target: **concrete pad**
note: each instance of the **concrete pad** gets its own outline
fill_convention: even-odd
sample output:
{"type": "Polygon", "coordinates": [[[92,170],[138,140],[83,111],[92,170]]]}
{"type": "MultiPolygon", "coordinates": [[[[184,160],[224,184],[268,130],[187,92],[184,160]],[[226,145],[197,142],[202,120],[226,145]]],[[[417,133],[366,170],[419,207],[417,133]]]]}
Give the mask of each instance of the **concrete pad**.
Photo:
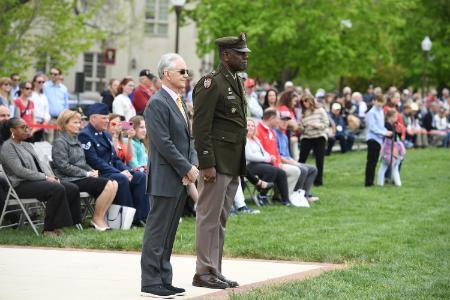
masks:
{"type": "MultiPolygon", "coordinates": [[[[17,300],[81,299],[136,300],[149,299],[140,296],[140,253],[67,249],[37,248],[0,247],[0,299],[17,300]]],[[[238,281],[242,287],[233,290],[237,293],[258,286],[282,281],[300,279],[306,276],[312,276],[324,271],[332,269],[340,266],[329,264],[286,262],[239,259],[223,259],[223,273],[228,277],[238,281]]],[[[172,262],[174,273],[173,285],[185,288],[187,292],[185,297],[175,297],[180,300],[185,299],[226,298],[231,289],[223,290],[215,290],[193,287],[191,284],[195,269],[195,257],[173,255],[172,262]]]]}

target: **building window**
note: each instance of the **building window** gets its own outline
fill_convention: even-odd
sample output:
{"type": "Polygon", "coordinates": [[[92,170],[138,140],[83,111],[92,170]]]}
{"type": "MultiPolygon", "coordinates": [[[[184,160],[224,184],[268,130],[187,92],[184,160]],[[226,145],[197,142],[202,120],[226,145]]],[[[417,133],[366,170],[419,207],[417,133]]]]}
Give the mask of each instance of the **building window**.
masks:
{"type": "Polygon", "coordinates": [[[95,53],[89,52],[84,54],[84,62],[83,69],[85,76],[85,91],[99,92],[100,94],[104,90],[105,86],[105,76],[106,78],[105,70],[105,66],[103,63],[103,53],[95,53]]]}
{"type": "Polygon", "coordinates": [[[162,36],[166,37],[168,33],[168,24],[169,4],[169,0],[146,0],[145,21],[145,33],[156,36],[162,36]]]}

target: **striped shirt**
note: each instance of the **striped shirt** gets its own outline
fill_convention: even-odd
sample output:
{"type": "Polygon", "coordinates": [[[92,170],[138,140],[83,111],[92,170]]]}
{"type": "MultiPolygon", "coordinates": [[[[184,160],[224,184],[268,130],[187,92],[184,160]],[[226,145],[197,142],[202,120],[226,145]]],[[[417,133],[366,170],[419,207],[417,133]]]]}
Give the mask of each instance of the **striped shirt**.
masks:
{"type": "Polygon", "coordinates": [[[302,132],[301,138],[314,138],[323,137],[327,140],[327,134],[326,132],[329,126],[329,119],[326,112],[324,108],[320,107],[315,109],[314,111],[308,110],[307,109],[305,113],[300,122],[300,129],[302,132]]]}

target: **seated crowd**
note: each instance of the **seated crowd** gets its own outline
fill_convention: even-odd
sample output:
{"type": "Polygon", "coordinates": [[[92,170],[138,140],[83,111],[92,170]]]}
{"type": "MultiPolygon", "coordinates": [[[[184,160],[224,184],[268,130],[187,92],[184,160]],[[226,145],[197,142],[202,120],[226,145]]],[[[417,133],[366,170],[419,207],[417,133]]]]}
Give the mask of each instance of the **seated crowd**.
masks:
{"type": "MultiPolygon", "coordinates": [[[[91,224],[98,231],[110,229],[104,217],[112,204],[136,208],[134,226],[144,226],[150,205],[146,192],[148,165],[148,143],[144,118],[142,114],[149,99],[161,87],[159,79],[146,69],[139,72],[139,85],[135,88],[134,80],[130,77],[110,81],[107,88],[102,94],[102,103],[91,104],[82,114],[68,109],[68,92],[62,81],[61,70],[52,67],[50,80],[44,73],[36,74],[32,81],[20,81],[19,74],[13,74],[8,78],[0,78],[0,101],[1,145],[0,159],[4,169],[19,197],[34,197],[46,202],[44,232],[49,235],[59,235],[62,227],[74,225],[81,229],[80,192],[85,192],[96,199],[91,224]],[[32,144],[45,140],[53,142],[51,161],[46,161],[36,151],[32,144]]],[[[367,132],[369,157],[372,150],[370,135],[375,130],[371,121],[366,119],[373,107],[379,107],[386,118],[385,133],[394,131],[396,135],[392,142],[400,141],[404,147],[449,146],[449,113],[450,99],[448,89],[443,89],[441,98],[433,89],[424,99],[407,88],[401,92],[392,86],[383,96],[381,88],[370,86],[364,95],[347,87],[341,93],[327,93],[320,88],[314,96],[309,90],[294,86],[292,82],[287,81],[281,94],[274,86],[248,78],[243,81],[248,102],[247,143],[245,149],[248,173],[243,177],[235,199],[235,213],[257,214],[259,210],[249,208],[245,202],[244,191],[249,181],[255,187],[257,204],[262,207],[276,201],[287,206],[309,207],[309,204],[320,199],[312,193],[313,186],[324,185],[323,175],[325,156],[330,155],[337,140],[342,154],[351,150],[358,137],[367,132]],[[316,165],[306,163],[312,149],[316,165]]],[[[378,183],[382,185],[386,171],[393,173],[394,181],[399,184],[398,170],[401,158],[393,165],[391,161],[380,168],[378,183]]],[[[375,151],[366,168],[366,185],[371,185],[379,153],[375,151]]],[[[6,196],[7,185],[0,175],[0,213],[6,196]]],[[[192,110],[191,88],[187,85],[184,99],[192,110]]],[[[195,185],[188,186],[188,194],[195,202],[198,196],[195,185]]],[[[384,141],[377,138],[378,145],[384,141]]]]}

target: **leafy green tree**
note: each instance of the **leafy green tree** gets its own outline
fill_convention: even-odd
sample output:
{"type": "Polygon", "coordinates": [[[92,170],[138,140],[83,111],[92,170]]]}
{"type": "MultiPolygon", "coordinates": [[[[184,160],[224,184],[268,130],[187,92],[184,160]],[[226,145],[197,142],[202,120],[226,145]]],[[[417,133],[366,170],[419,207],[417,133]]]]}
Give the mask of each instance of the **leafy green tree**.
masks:
{"type": "Polygon", "coordinates": [[[436,0],[432,1],[422,0],[413,0],[411,5],[405,15],[405,29],[398,33],[398,39],[396,45],[395,57],[397,61],[405,70],[405,79],[408,84],[420,86],[425,69],[425,64],[427,64],[427,76],[430,80],[431,85],[445,86],[450,86],[450,1],[446,0],[436,0]],[[432,48],[429,54],[428,61],[425,61],[426,58],[421,48],[421,41],[428,35],[432,41],[432,48]]]}
{"type": "MultiPolygon", "coordinates": [[[[197,49],[200,56],[215,49],[214,38],[226,35],[236,35],[242,31],[248,33],[248,44],[253,51],[250,55],[249,73],[253,76],[282,82],[293,79],[300,83],[313,84],[334,82],[338,85],[339,79],[356,78],[381,80],[383,85],[402,84],[402,78],[393,78],[389,76],[409,76],[416,85],[422,59],[420,51],[420,40],[417,36],[428,30],[416,24],[431,24],[438,16],[439,20],[432,32],[443,37],[448,36],[449,2],[445,0],[428,1],[424,0],[375,0],[371,1],[351,0],[317,1],[299,0],[258,0],[252,1],[216,0],[198,0],[194,9],[187,14],[196,22],[198,29],[197,49]]],[[[433,52],[436,48],[435,59],[448,75],[448,58],[437,54],[441,52],[439,41],[433,45],[433,52]]],[[[450,49],[444,47],[448,54],[450,49]]]]}
{"type": "Polygon", "coordinates": [[[64,69],[74,62],[77,55],[84,50],[89,48],[95,40],[101,36],[102,32],[86,25],[102,5],[102,1],[81,7],[79,1],[62,0],[58,1],[50,0],[2,0],[0,6],[0,71],[5,75],[14,72],[21,72],[40,60],[51,58],[51,62],[57,64],[64,69]]]}

